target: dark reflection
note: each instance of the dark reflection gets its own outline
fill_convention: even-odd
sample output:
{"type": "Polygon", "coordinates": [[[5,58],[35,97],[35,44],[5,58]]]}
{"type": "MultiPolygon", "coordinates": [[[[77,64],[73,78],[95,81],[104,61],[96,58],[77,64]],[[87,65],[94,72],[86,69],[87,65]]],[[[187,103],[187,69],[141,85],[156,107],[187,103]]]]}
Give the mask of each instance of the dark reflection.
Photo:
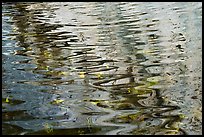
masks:
{"type": "Polygon", "coordinates": [[[32,132],[25,135],[86,135],[95,134],[97,135],[104,134],[103,131],[106,130],[106,131],[109,130],[113,130],[118,127],[100,127],[94,126],[96,127],[85,127],[79,128],[63,129],[55,129],[51,132],[50,133],[46,132],[46,130],[39,131],[35,132],[32,132]]]}
{"type": "MultiPolygon", "coordinates": [[[[200,120],[200,111],[196,111],[191,114],[184,109],[185,103],[182,104],[179,97],[186,96],[190,91],[188,84],[192,77],[189,70],[193,67],[186,62],[192,54],[186,48],[189,36],[183,34],[190,30],[177,30],[174,22],[183,24],[183,20],[180,16],[187,12],[186,7],[175,3],[153,4],[133,3],[34,3],[3,3],[2,11],[2,39],[3,45],[2,70],[3,108],[2,117],[4,129],[3,134],[10,134],[14,128],[13,134],[52,134],[56,135],[63,134],[141,134],[188,134],[186,130],[190,128],[187,124],[186,115],[193,117],[194,123],[200,120]],[[175,21],[170,12],[176,13],[175,21]],[[186,126],[180,126],[184,120],[186,126]]],[[[190,102],[183,98],[182,102],[190,102]]]]}
{"type": "Polygon", "coordinates": [[[2,119],[5,121],[9,121],[13,120],[13,121],[25,119],[24,120],[34,119],[34,117],[32,117],[25,113],[27,112],[23,111],[12,111],[10,112],[3,112],[2,115],[2,119]]]}
{"type": "Polygon", "coordinates": [[[2,135],[24,135],[26,133],[32,131],[30,130],[26,130],[18,126],[4,123],[2,125],[2,135]]]}

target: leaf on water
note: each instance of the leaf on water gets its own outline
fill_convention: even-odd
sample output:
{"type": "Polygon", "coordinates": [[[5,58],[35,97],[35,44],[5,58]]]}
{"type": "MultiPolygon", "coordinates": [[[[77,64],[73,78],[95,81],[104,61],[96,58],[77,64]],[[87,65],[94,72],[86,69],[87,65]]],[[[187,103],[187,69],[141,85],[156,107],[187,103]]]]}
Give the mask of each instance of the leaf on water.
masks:
{"type": "Polygon", "coordinates": [[[52,57],[52,54],[48,51],[44,51],[44,53],[43,53],[46,58],[48,58],[52,57]]]}
{"type": "Polygon", "coordinates": [[[131,93],[140,95],[150,93],[153,91],[150,89],[148,89],[146,85],[141,85],[143,86],[140,86],[128,88],[128,93],[131,93]]]}
{"type": "Polygon", "coordinates": [[[87,72],[79,72],[79,77],[81,78],[85,78],[85,73],[87,72]]]}
{"type": "Polygon", "coordinates": [[[64,102],[64,100],[60,99],[59,100],[55,100],[56,103],[58,104],[64,102]]]}
{"type": "Polygon", "coordinates": [[[171,130],[167,132],[163,135],[176,135],[178,132],[178,130],[171,130]]]}
{"type": "Polygon", "coordinates": [[[61,72],[59,73],[66,76],[70,74],[67,72],[61,72]]]}
{"type": "Polygon", "coordinates": [[[131,93],[131,89],[129,87],[128,89],[128,93],[131,93]]]}
{"type": "Polygon", "coordinates": [[[182,120],[183,119],[188,117],[183,114],[179,114],[179,116],[182,120]]]}
{"type": "Polygon", "coordinates": [[[45,68],[44,66],[45,70],[49,71],[47,70],[49,70],[49,66],[45,66],[45,68]]]}
{"type": "MultiPolygon", "coordinates": [[[[54,71],[48,71],[46,72],[46,75],[52,75],[54,73],[54,71]]],[[[47,70],[47,69],[46,69],[47,70]]]]}
{"type": "Polygon", "coordinates": [[[133,114],[123,115],[116,118],[122,120],[125,122],[129,121],[133,122],[134,121],[139,121],[137,122],[142,121],[144,121],[144,118],[147,116],[144,116],[142,112],[138,112],[133,114]]]}
{"type": "Polygon", "coordinates": [[[103,73],[101,72],[99,72],[94,75],[96,75],[98,79],[103,78],[103,73]]]}
{"type": "Polygon", "coordinates": [[[28,51],[32,51],[32,48],[31,47],[27,47],[26,50],[28,51]]]}
{"type": "Polygon", "coordinates": [[[79,75],[80,78],[85,78],[85,75],[79,75]]]}
{"type": "Polygon", "coordinates": [[[98,102],[89,102],[92,103],[90,104],[97,105],[98,102]]]}
{"type": "Polygon", "coordinates": [[[79,72],[80,75],[83,75],[87,72],[79,72]]]}
{"type": "Polygon", "coordinates": [[[106,67],[108,70],[110,68],[107,64],[106,67]]]}
{"type": "Polygon", "coordinates": [[[136,87],[130,87],[132,88],[128,88],[128,93],[131,93],[138,94],[138,89],[137,91],[136,87]]]}
{"type": "Polygon", "coordinates": [[[90,104],[96,105],[100,107],[106,108],[109,107],[110,102],[105,100],[93,100],[89,102],[92,103],[90,104]]]}
{"type": "Polygon", "coordinates": [[[54,99],[54,101],[50,103],[53,104],[59,104],[65,101],[61,99],[54,99]]]}
{"type": "Polygon", "coordinates": [[[5,102],[8,103],[9,103],[9,96],[7,97],[5,102]]]}

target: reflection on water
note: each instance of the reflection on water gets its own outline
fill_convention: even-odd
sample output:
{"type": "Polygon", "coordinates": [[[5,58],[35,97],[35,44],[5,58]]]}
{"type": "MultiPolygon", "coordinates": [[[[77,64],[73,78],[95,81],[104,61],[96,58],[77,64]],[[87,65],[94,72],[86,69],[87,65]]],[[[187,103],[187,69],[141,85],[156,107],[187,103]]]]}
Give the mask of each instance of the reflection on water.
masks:
{"type": "Polygon", "coordinates": [[[201,31],[202,7],[201,3],[127,3],[123,2],[115,3],[85,3],[3,3],[2,8],[2,110],[3,121],[2,126],[3,134],[118,134],[142,135],[151,134],[202,134],[201,78],[201,31]]]}

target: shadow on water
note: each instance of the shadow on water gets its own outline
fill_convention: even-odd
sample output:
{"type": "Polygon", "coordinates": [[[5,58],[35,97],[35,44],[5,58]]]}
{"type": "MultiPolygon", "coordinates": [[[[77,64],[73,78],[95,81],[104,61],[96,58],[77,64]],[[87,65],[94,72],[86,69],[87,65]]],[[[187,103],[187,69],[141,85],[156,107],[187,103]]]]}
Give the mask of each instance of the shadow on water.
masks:
{"type": "Polygon", "coordinates": [[[185,23],[192,18],[195,27],[200,27],[201,23],[200,3],[190,3],[194,14],[189,11],[188,4],[176,3],[99,3],[3,3],[2,8],[2,118],[2,128],[3,134],[69,134],[128,134],[132,135],[161,134],[201,134],[202,111],[201,98],[201,54],[200,50],[201,44],[201,36],[193,37],[188,33],[202,33],[185,23]],[[197,59],[192,67],[192,58],[197,59]],[[190,46],[196,41],[194,48],[190,46]],[[188,14],[191,18],[186,17],[188,14]]]}

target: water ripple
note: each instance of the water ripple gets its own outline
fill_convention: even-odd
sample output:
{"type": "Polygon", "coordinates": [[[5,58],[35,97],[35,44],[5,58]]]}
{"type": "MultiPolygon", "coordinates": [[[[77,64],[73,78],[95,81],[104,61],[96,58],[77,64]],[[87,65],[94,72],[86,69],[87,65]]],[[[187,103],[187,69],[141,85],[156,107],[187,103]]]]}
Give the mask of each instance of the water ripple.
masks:
{"type": "Polygon", "coordinates": [[[22,3],[2,3],[2,10],[2,106],[3,134],[51,134],[55,135],[66,134],[84,134],[88,135],[95,134],[117,135],[126,134],[130,135],[179,134],[201,134],[202,111],[201,100],[201,52],[201,33],[202,3],[185,3],[179,2],[157,3],[144,3],[138,2],[130,3],[122,2],[108,3],[100,2],[86,3],[82,2],[78,3],[62,2],[41,3],[35,2],[30,3],[24,2],[22,3]]]}

